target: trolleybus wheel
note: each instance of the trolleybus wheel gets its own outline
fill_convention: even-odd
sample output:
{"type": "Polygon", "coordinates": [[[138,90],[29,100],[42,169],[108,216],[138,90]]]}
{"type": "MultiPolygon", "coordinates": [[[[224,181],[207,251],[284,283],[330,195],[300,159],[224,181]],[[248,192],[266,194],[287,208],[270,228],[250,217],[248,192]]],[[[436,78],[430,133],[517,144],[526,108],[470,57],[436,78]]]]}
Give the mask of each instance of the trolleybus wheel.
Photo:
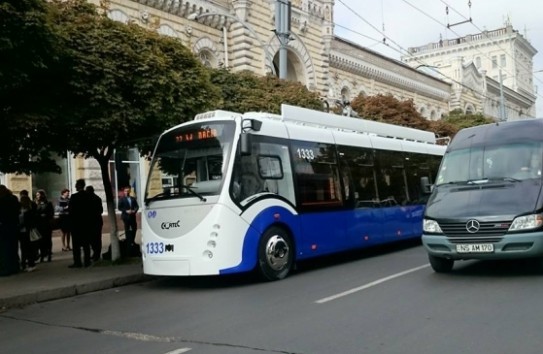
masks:
{"type": "Polygon", "coordinates": [[[453,267],[454,263],[454,260],[440,257],[432,256],[434,255],[429,255],[429,261],[432,268],[435,272],[440,273],[447,273],[451,271],[453,267]]]}
{"type": "Polygon", "coordinates": [[[258,252],[259,272],[262,278],[267,281],[279,280],[285,278],[291,270],[293,264],[294,250],[290,236],[282,229],[278,227],[272,227],[266,231],[261,239],[258,252]]]}

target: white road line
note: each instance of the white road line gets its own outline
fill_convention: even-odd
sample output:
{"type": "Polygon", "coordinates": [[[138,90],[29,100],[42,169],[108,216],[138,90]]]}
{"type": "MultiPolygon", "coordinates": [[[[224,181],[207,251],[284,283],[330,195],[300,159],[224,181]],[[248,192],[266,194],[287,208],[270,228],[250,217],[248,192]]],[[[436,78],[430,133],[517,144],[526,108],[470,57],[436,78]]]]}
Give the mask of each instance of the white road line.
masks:
{"type": "Polygon", "coordinates": [[[181,349],[177,349],[166,353],[164,354],[180,354],[185,353],[193,349],[191,348],[179,348],[181,349]]]}
{"type": "Polygon", "coordinates": [[[385,282],[422,269],[429,267],[429,263],[424,265],[409,269],[405,271],[388,276],[377,280],[359,287],[348,290],[344,292],[340,293],[324,298],[315,301],[316,303],[321,304],[332,301],[345,296],[361,291],[380,284],[385,282]]]}

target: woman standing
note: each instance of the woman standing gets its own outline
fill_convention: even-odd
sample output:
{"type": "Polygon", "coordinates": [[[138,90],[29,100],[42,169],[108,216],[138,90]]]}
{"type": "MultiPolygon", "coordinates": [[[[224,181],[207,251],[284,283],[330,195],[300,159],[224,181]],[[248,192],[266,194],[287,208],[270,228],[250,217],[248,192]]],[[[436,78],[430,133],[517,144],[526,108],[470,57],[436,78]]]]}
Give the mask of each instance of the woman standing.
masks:
{"type": "Polygon", "coordinates": [[[69,209],[70,191],[66,188],[61,191],[61,195],[59,199],[56,207],[59,217],[59,226],[62,232],[62,251],[71,251],[70,242],[71,234],[69,222],[69,209]]]}
{"type": "Polygon", "coordinates": [[[42,237],[40,241],[40,261],[44,262],[45,257],[47,257],[47,261],[51,263],[52,249],[52,222],[54,215],[54,209],[52,203],[48,200],[44,190],[39,190],[36,192],[37,218],[36,226],[42,237]]]}
{"type": "Polygon", "coordinates": [[[30,272],[35,269],[35,264],[36,246],[40,241],[31,242],[30,237],[30,230],[36,226],[36,212],[34,209],[31,199],[27,196],[21,196],[20,201],[21,209],[19,219],[19,238],[21,254],[21,269],[30,272]]]}

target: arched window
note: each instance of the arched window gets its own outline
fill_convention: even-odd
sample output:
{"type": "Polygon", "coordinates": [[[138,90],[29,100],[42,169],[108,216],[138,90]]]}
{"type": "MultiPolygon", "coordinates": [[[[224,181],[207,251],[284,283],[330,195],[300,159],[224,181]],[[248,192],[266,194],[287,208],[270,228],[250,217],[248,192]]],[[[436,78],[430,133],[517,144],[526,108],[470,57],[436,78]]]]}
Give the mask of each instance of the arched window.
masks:
{"type": "Polygon", "coordinates": [[[351,97],[350,95],[350,91],[348,87],[343,87],[341,90],[341,100],[344,102],[350,102],[351,97]]]}
{"type": "Polygon", "coordinates": [[[204,66],[212,68],[216,68],[217,66],[217,60],[213,53],[206,49],[204,49],[200,51],[198,55],[200,60],[204,66]]]}
{"type": "Polygon", "coordinates": [[[422,117],[426,117],[426,111],[425,107],[420,107],[419,112],[422,117]]]}
{"type": "Polygon", "coordinates": [[[128,23],[130,19],[128,15],[122,11],[116,9],[114,10],[109,11],[107,15],[111,20],[120,22],[125,24],[129,24],[128,23]]]}
{"type": "Polygon", "coordinates": [[[161,25],[158,29],[158,33],[163,35],[171,37],[178,38],[178,34],[177,33],[171,26],[167,25],[161,25]]]}

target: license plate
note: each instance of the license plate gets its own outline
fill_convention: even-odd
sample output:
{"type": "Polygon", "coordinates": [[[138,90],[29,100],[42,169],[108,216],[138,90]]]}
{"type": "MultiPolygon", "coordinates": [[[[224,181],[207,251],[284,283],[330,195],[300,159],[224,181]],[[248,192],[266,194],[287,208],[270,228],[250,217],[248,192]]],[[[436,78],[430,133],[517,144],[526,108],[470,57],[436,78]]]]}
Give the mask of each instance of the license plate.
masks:
{"type": "Polygon", "coordinates": [[[494,252],[494,248],[493,244],[460,244],[456,245],[456,251],[459,253],[490,253],[494,252]]]}

